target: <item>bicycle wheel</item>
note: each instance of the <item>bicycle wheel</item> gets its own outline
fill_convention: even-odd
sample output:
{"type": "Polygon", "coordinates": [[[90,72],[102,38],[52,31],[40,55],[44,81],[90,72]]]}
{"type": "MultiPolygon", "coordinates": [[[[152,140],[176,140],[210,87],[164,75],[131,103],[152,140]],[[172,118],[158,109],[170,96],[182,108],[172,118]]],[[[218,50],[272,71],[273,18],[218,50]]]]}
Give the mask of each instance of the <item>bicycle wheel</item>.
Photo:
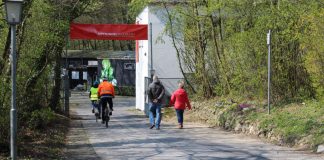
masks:
{"type": "Polygon", "coordinates": [[[106,108],[105,109],[105,122],[106,128],[108,128],[109,116],[109,111],[108,107],[106,108]]]}
{"type": "Polygon", "coordinates": [[[97,123],[98,121],[98,119],[99,113],[95,113],[96,121],[97,123]]]}
{"type": "Polygon", "coordinates": [[[100,111],[99,114],[97,110],[100,110],[98,108],[99,106],[97,105],[99,105],[97,101],[95,101],[95,114],[96,122],[98,122],[98,117],[99,119],[100,111]]]}

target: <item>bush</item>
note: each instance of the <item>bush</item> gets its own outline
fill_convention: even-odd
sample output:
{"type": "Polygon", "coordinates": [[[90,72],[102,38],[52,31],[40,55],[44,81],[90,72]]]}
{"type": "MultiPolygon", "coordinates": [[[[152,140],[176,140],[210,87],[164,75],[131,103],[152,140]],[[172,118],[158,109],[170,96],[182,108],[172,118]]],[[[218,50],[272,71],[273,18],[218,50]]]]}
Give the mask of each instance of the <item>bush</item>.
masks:
{"type": "Polygon", "coordinates": [[[9,152],[9,147],[10,137],[9,132],[10,134],[10,122],[9,113],[8,109],[3,109],[1,114],[0,112],[0,149],[1,147],[0,156],[2,153],[9,152]]]}
{"type": "Polygon", "coordinates": [[[302,143],[306,143],[313,148],[317,145],[324,143],[324,136],[323,132],[324,130],[323,121],[324,117],[323,116],[324,112],[323,103],[315,100],[308,100],[302,104],[294,103],[287,105],[281,106],[273,109],[271,115],[264,113],[252,114],[247,116],[253,116],[254,119],[260,123],[259,127],[263,130],[272,130],[275,134],[280,135],[285,143],[290,145],[294,145],[298,144],[298,141],[306,137],[311,136],[312,138],[302,143]]]}
{"type": "Polygon", "coordinates": [[[115,87],[115,89],[116,95],[125,96],[135,96],[135,87],[133,86],[118,86],[120,87],[115,87]]]}
{"type": "Polygon", "coordinates": [[[45,109],[37,110],[33,111],[31,114],[30,120],[29,120],[28,124],[31,128],[38,129],[43,129],[48,125],[55,119],[55,115],[53,111],[49,108],[43,108],[45,109]]]}

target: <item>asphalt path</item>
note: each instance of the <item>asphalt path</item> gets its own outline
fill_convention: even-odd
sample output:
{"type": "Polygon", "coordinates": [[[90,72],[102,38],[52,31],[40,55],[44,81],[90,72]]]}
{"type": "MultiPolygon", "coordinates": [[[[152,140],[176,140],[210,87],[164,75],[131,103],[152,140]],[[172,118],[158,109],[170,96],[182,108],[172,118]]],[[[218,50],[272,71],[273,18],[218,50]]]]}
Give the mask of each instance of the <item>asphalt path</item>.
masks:
{"type": "Polygon", "coordinates": [[[279,160],[324,160],[324,156],[319,154],[312,154],[307,152],[299,151],[286,147],[278,146],[261,141],[260,139],[240,134],[235,134],[215,128],[210,128],[201,124],[185,124],[184,129],[178,129],[176,124],[169,123],[162,121],[160,130],[149,129],[149,122],[148,118],[139,112],[135,111],[135,97],[117,97],[113,100],[114,104],[114,112],[107,128],[99,122],[96,122],[94,116],[91,112],[90,102],[86,93],[73,93],[70,101],[71,105],[71,113],[74,118],[68,138],[68,147],[69,159],[87,159],[120,160],[190,160],[241,160],[245,159],[258,160],[268,160],[272,159],[279,160]]]}

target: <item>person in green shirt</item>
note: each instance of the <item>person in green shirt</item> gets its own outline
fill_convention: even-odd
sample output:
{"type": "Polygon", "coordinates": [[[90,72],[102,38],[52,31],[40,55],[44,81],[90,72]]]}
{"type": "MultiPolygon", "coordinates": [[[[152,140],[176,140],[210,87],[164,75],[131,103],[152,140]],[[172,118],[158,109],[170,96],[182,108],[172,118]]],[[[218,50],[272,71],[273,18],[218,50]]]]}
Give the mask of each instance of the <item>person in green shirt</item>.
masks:
{"type": "Polygon", "coordinates": [[[91,101],[92,105],[92,113],[95,113],[95,108],[99,109],[98,110],[98,112],[100,112],[98,102],[98,88],[99,82],[97,81],[95,81],[92,86],[90,90],[89,97],[91,101]]]}

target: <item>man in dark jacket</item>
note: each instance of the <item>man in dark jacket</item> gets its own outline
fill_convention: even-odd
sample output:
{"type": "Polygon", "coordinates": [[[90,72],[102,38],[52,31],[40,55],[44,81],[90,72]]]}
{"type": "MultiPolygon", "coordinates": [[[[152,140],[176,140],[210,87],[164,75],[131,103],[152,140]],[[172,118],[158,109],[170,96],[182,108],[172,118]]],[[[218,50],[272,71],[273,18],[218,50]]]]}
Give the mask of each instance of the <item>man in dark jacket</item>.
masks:
{"type": "Polygon", "coordinates": [[[153,81],[149,86],[149,90],[147,91],[149,99],[149,113],[150,125],[151,123],[150,129],[153,129],[155,126],[158,131],[160,129],[161,115],[162,99],[165,93],[165,91],[164,87],[159,80],[157,76],[153,76],[153,81]],[[154,120],[154,113],[156,114],[156,118],[154,120]]]}

